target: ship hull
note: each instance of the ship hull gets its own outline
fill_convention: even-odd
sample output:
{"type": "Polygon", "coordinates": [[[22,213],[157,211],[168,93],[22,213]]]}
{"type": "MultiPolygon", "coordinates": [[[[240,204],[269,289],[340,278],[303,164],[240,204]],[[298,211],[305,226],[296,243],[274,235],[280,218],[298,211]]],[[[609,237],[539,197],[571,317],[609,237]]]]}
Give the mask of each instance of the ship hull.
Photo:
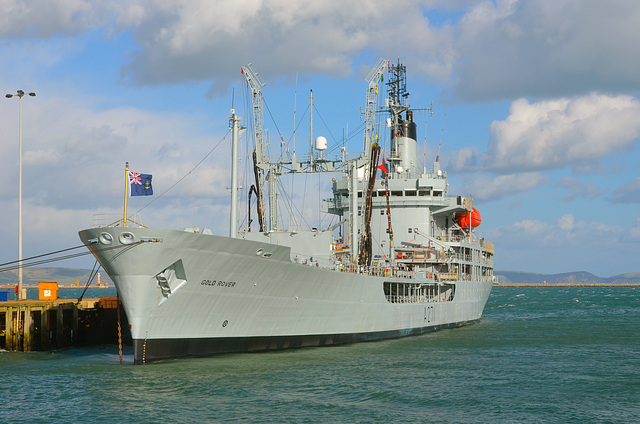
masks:
{"type": "Polygon", "coordinates": [[[134,339],[134,352],[146,352],[145,357],[136,356],[135,363],[140,364],[170,358],[193,357],[202,357],[230,353],[265,352],[296,348],[330,346],[366,342],[371,342],[404,337],[421,335],[445,329],[460,327],[478,322],[480,319],[468,321],[427,326],[418,328],[351,334],[311,335],[246,337],[158,339],[148,340],[134,339]]]}
{"type": "Polygon", "coordinates": [[[134,362],[138,364],[163,359],[240,352],[254,352],[313,346],[324,346],[404,337],[470,324],[479,320],[492,287],[491,281],[469,281],[449,282],[456,294],[430,298],[427,303],[408,298],[390,301],[383,288],[385,283],[405,282],[416,283],[421,281],[358,274],[293,263],[290,248],[260,242],[179,231],[138,228],[97,228],[80,231],[80,238],[89,248],[115,283],[129,321],[134,345],[134,362]]]}

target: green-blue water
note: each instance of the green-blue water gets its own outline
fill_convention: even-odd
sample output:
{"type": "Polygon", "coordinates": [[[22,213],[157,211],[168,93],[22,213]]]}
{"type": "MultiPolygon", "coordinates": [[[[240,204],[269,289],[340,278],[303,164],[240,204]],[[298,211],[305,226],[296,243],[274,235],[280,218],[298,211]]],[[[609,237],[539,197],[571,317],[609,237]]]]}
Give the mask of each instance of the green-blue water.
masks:
{"type": "Polygon", "coordinates": [[[480,324],[407,339],[325,348],[314,348],[262,354],[241,354],[199,359],[165,361],[145,366],[132,366],[132,350],[125,351],[125,365],[119,365],[117,348],[111,347],[30,353],[0,352],[0,422],[58,423],[81,422],[148,423],[268,422],[316,423],[395,422],[492,423],[628,423],[640,421],[640,288],[494,288],[480,324]]]}

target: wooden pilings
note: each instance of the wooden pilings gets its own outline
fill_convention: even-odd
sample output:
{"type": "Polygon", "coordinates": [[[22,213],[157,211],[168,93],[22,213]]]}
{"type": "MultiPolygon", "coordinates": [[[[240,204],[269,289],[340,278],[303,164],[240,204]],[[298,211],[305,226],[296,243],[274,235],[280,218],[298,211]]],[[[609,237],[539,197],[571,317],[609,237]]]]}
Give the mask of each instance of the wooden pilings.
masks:
{"type": "MultiPolygon", "coordinates": [[[[0,302],[0,348],[11,351],[25,351],[57,349],[66,347],[117,343],[117,302],[113,302],[110,297],[96,299],[86,299],[78,303],[73,299],[6,301],[0,302]]],[[[123,336],[125,342],[130,342],[130,334],[126,323],[123,336]]]]}

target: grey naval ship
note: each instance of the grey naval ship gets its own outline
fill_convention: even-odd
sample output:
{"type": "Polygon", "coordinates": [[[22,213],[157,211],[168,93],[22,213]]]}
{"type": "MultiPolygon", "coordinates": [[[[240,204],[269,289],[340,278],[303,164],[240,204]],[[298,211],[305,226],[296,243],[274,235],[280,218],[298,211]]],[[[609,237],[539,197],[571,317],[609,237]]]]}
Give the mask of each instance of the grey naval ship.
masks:
{"type": "Polygon", "coordinates": [[[412,118],[415,110],[429,111],[433,108],[413,109],[409,106],[405,66],[380,59],[367,76],[363,152],[353,153],[343,150],[329,155],[325,137],[310,138],[310,153],[299,160],[293,152],[274,159],[266,154],[263,120],[262,80],[251,64],[241,68],[251,95],[254,152],[252,165],[255,181],[249,193],[253,194],[258,227],[251,231],[251,219],[244,230],[239,230],[238,143],[244,127],[232,108],[229,123],[232,134],[231,201],[229,236],[218,236],[205,229],[168,230],[124,225],[81,230],[78,234],[115,283],[130,325],[136,364],[171,358],[342,344],[405,337],[479,322],[493,284],[493,245],[475,232],[481,218],[470,197],[449,195],[447,177],[436,158],[431,169],[418,163],[417,125],[412,118]],[[333,197],[322,201],[321,211],[336,217],[328,228],[280,228],[278,221],[278,178],[295,173],[324,173],[331,177],[333,197]],[[379,86],[387,92],[386,98],[378,99],[379,86]]]}

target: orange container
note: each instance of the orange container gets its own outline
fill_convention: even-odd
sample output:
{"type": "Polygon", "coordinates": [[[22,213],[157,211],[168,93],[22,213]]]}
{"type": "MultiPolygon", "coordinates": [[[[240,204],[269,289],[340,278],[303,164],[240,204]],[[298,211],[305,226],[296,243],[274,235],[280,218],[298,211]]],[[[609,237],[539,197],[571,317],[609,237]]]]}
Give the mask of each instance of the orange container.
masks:
{"type": "Polygon", "coordinates": [[[58,282],[39,282],[39,300],[54,300],[58,299],[58,282]]]}

